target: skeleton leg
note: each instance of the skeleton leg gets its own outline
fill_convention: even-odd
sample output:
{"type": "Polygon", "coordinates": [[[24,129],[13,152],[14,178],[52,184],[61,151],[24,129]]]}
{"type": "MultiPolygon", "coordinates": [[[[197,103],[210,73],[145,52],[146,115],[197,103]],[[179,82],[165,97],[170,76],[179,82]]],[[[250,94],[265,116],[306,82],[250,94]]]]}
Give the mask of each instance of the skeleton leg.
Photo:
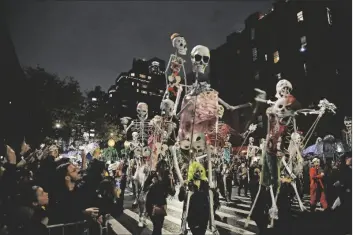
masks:
{"type": "Polygon", "coordinates": [[[277,221],[278,217],[278,209],[276,204],[276,200],[274,196],[273,189],[273,185],[268,186],[270,187],[270,193],[272,201],[272,206],[269,211],[269,215],[271,219],[276,219],[277,221]]]}
{"type": "Polygon", "coordinates": [[[300,197],[298,192],[297,189],[296,183],[294,179],[293,181],[292,179],[291,184],[294,190],[297,197],[298,203],[301,210],[301,211],[305,211],[306,209],[306,208],[303,204],[300,197]]]}
{"type": "Polygon", "coordinates": [[[186,207],[183,214],[182,213],[182,218],[181,222],[182,220],[181,229],[181,234],[187,234],[187,226],[186,228],[187,222],[188,211],[190,204],[190,199],[193,193],[193,192],[188,190],[187,194],[186,203],[186,207]]]}
{"type": "Polygon", "coordinates": [[[212,233],[216,235],[219,234],[215,225],[214,210],[214,203],[213,199],[214,197],[213,192],[211,189],[214,188],[214,184],[212,180],[213,180],[212,173],[212,167],[211,156],[211,152],[210,145],[205,145],[207,146],[208,164],[208,177],[210,189],[209,188],[209,194],[210,212],[210,225],[212,233]]]}
{"type": "MultiPolygon", "coordinates": [[[[139,227],[143,227],[146,222],[146,209],[145,205],[146,193],[141,192],[140,195],[140,196],[138,200],[139,210],[139,221],[138,225],[139,227]]],[[[142,192],[142,188],[141,186],[141,190],[142,192]]]]}
{"type": "Polygon", "coordinates": [[[173,158],[174,167],[180,183],[180,185],[184,185],[184,180],[183,180],[180,168],[178,162],[176,150],[176,146],[173,146],[170,148],[173,158]]]}
{"type": "Polygon", "coordinates": [[[259,196],[260,194],[261,188],[261,184],[259,184],[259,188],[254,201],[250,211],[246,220],[246,222],[244,227],[247,228],[252,214],[256,204],[259,196]]]}

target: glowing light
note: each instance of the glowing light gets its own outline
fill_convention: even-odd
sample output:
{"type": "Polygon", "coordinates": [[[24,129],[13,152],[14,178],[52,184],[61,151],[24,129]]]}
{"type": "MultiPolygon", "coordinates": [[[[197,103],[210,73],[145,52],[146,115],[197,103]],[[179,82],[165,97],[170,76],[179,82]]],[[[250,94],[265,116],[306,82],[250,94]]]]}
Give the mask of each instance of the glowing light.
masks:
{"type": "Polygon", "coordinates": [[[306,50],[306,48],[305,47],[301,47],[300,50],[300,52],[305,52],[306,50]]]}
{"type": "Polygon", "coordinates": [[[61,128],[61,124],[60,123],[56,123],[55,126],[57,128],[61,128]]]}

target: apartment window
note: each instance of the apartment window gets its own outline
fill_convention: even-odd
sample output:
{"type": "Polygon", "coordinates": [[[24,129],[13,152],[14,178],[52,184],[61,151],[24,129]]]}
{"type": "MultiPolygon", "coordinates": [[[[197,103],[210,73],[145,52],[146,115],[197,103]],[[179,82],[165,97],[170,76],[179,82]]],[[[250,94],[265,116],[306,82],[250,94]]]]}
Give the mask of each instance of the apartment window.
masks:
{"type": "Polygon", "coordinates": [[[305,75],[307,75],[307,67],[305,62],[303,65],[305,75]]]}
{"type": "Polygon", "coordinates": [[[134,77],[135,75],[135,73],[131,73],[130,76],[134,77]]]}
{"type": "Polygon", "coordinates": [[[277,79],[279,80],[283,77],[281,77],[281,73],[277,73],[279,74],[276,74],[277,79]]]}
{"type": "Polygon", "coordinates": [[[141,90],[141,93],[146,94],[147,94],[147,91],[141,90]]]}
{"type": "Polygon", "coordinates": [[[340,70],[336,69],[336,75],[339,75],[339,71],[340,70]]]}
{"type": "Polygon", "coordinates": [[[132,82],[132,86],[134,86],[134,82],[132,82]]]}
{"type": "Polygon", "coordinates": [[[145,79],[146,77],[146,75],[142,74],[140,74],[139,77],[145,79]]]}
{"type": "Polygon", "coordinates": [[[151,78],[151,76],[148,76],[149,81],[151,78]]]}
{"type": "Polygon", "coordinates": [[[303,52],[306,50],[307,41],[306,40],[306,36],[302,36],[301,39],[301,46],[300,51],[303,52]]]}
{"type": "Polygon", "coordinates": [[[160,94],[161,93],[165,92],[163,90],[159,90],[160,94]]]}
{"type": "Polygon", "coordinates": [[[256,61],[257,59],[257,48],[253,48],[252,51],[253,61],[256,61]]]}
{"type": "Polygon", "coordinates": [[[256,72],[254,76],[255,81],[256,80],[259,80],[259,72],[256,72]]]}
{"type": "Polygon", "coordinates": [[[139,87],[139,83],[135,84],[138,86],[136,87],[139,87]]]}
{"type": "Polygon", "coordinates": [[[267,54],[265,54],[265,61],[269,60],[268,59],[267,54]]]}
{"type": "Polygon", "coordinates": [[[251,28],[251,40],[254,40],[255,38],[255,28],[251,28]]]}
{"type": "Polygon", "coordinates": [[[303,15],[303,11],[301,11],[297,13],[297,18],[298,22],[303,21],[304,21],[303,15]]]}
{"type": "Polygon", "coordinates": [[[328,24],[331,25],[332,25],[332,17],[330,8],[326,7],[327,13],[328,24]]]}
{"type": "Polygon", "coordinates": [[[147,85],[142,85],[143,88],[147,88],[147,85]]]}
{"type": "Polygon", "coordinates": [[[139,92],[139,89],[136,89],[137,92],[139,92]]]}
{"type": "Polygon", "coordinates": [[[110,99],[113,95],[114,94],[109,94],[110,99]]]}
{"type": "Polygon", "coordinates": [[[276,53],[275,51],[273,55],[274,57],[274,63],[278,63],[280,59],[279,54],[279,53],[277,50],[276,53]]]}

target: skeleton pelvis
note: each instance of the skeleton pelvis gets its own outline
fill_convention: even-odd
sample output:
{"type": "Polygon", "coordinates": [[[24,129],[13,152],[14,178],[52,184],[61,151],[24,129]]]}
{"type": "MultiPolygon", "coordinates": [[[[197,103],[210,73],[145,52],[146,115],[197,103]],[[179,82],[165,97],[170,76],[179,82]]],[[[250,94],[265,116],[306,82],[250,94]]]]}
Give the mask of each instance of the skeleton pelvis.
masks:
{"type": "Polygon", "coordinates": [[[173,75],[168,76],[168,81],[171,83],[179,84],[181,80],[181,77],[177,75],[171,74],[173,75]]]}

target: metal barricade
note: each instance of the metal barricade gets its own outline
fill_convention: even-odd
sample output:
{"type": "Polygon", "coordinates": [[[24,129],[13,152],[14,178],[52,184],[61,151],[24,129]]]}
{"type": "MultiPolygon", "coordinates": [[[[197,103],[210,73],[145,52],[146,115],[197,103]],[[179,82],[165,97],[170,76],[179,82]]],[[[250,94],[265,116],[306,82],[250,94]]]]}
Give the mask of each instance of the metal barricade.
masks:
{"type": "Polygon", "coordinates": [[[81,221],[73,223],[58,224],[50,225],[47,226],[48,231],[48,235],[101,235],[105,235],[110,234],[110,229],[109,220],[113,217],[109,216],[106,216],[103,224],[95,223],[88,223],[88,221],[81,221]],[[92,225],[96,225],[93,227],[94,232],[90,231],[92,230],[92,225]],[[73,232],[73,227],[75,230],[74,234],[73,232]],[[66,232],[69,230],[68,234],[66,232]]]}
{"type": "Polygon", "coordinates": [[[73,229],[73,227],[76,231],[80,231],[80,227],[82,229],[82,233],[76,235],[90,235],[90,230],[87,221],[81,221],[73,223],[60,224],[48,225],[47,227],[48,231],[48,235],[69,235],[65,233],[65,230],[72,230],[68,233],[71,233],[73,229]]]}

